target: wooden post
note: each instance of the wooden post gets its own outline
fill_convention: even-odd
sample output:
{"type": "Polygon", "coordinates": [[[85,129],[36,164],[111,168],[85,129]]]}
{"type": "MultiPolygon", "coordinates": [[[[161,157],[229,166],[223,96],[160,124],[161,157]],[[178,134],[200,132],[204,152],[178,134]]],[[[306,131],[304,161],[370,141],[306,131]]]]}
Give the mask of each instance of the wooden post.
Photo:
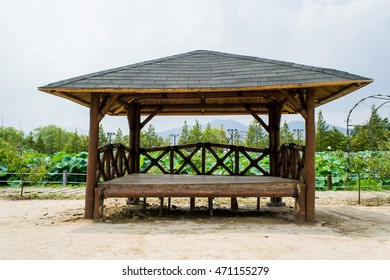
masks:
{"type": "MultiPolygon", "coordinates": [[[[276,102],[272,102],[269,106],[269,136],[270,158],[270,176],[280,176],[279,171],[278,162],[277,151],[280,145],[280,132],[281,112],[280,108],[276,102]]],[[[283,202],[281,197],[272,197],[267,205],[270,206],[285,206],[285,203],[283,202]]]]}
{"type": "Polygon", "coordinates": [[[275,141],[275,124],[274,111],[273,109],[274,107],[272,103],[268,105],[268,114],[269,138],[269,142],[270,156],[269,154],[270,160],[270,175],[272,176],[276,176],[276,166],[275,162],[277,161],[277,157],[275,156],[277,148],[275,141]]]}
{"type": "Polygon", "coordinates": [[[131,173],[139,173],[140,169],[139,162],[140,157],[140,153],[141,129],[141,121],[140,106],[139,102],[132,102],[129,109],[127,112],[127,119],[129,124],[130,132],[130,154],[131,152],[130,159],[130,169],[131,173]]]}
{"type": "Polygon", "coordinates": [[[305,160],[306,176],[305,180],[306,186],[306,221],[314,223],[315,221],[315,93],[314,89],[307,91],[306,96],[306,109],[307,117],[305,122],[306,134],[305,160]]]}
{"type": "Polygon", "coordinates": [[[135,162],[135,168],[134,172],[136,173],[140,173],[140,145],[141,129],[141,125],[140,108],[140,104],[139,102],[135,102],[134,114],[135,122],[135,144],[134,148],[135,156],[134,154],[135,162]]]}
{"type": "Polygon", "coordinates": [[[127,116],[129,128],[129,143],[130,153],[129,157],[130,165],[130,172],[133,173],[134,173],[135,167],[135,154],[134,150],[135,144],[135,126],[134,107],[134,103],[131,103],[129,109],[128,107],[127,116]]]}
{"type": "Polygon", "coordinates": [[[130,133],[130,144],[129,142],[130,148],[130,169],[131,173],[140,173],[139,159],[140,161],[140,133],[141,129],[140,116],[140,106],[139,102],[132,102],[128,110],[127,116],[129,125],[130,133]]]}
{"type": "Polygon", "coordinates": [[[277,103],[275,102],[274,102],[270,104],[269,109],[269,136],[270,158],[270,175],[273,176],[279,176],[278,166],[277,149],[279,148],[280,144],[280,130],[281,114],[281,110],[277,103]]]}
{"type": "MultiPolygon", "coordinates": [[[[130,173],[140,173],[140,168],[139,164],[140,160],[140,135],[141,125],[140,120],[141,122],[140,115],[140,106],[139,102],[132,102],[129,107],[127,112],[127,116],[129,127],[130,134],[129,137],[129,143],[130,153],[129,158],[130,164],[130,173]]],[[[127,204],[139,204],[139,198],[128,198],[127,204]]],[[[146,198],[143,199],[146,200],[146,198]]]]}
{"type": "Polygon", "coordinates": [[[98,118],[99,114],[100,98],[100,94],[98,93],[91,94],[90,115],[89,137],[88,154],[87,177],[85,199],[85,219],[92,219],[94,211],[94,202],[96,182],[96,178],[98,155],[99,131],[99,125],[98,118]]]}

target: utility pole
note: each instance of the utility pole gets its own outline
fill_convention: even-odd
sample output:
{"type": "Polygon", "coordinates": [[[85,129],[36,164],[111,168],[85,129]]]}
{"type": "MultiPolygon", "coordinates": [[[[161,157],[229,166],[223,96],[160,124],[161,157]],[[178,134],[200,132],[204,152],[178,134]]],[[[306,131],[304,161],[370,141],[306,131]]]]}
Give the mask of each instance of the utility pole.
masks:
{"type": "Polygon", "coordinates": [[[112,136],[113,136],[116,134],[112,132],[107,132],[107,135],[109,139],[109,144],[113,143],[112,142],[112,136]]]}
{"type": "Polygon", "coordinates": [[[234,143],[234,134],[238,132],[238,129],[227,129],[227,131],[230,135],[230,140],[232,146],[234,143]]]}
{"type": "Polygon", "coordinates": [[[293,132],[296,133],[297,133],[298,146],[299,145],[300,145],[301,136],[302,136],[304,130],[302,129],[293,129],[293,132]]]}
{"type": "Polygon", "coordinates": [[[171,139],[173,136],[173,141],[175,147],[177,143],[177,141],[176,140],[179,135],[180,134],[170,134],[171,139]]]}

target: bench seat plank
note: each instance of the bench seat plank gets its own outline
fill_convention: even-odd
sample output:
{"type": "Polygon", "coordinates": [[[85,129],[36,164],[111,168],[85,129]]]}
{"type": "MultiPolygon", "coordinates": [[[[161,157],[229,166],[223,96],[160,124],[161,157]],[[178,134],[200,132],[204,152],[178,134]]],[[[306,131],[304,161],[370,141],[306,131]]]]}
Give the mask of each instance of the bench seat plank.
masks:
{"type": "Polygon", "coordinates": [[[212,175],[158,174],[149,174],[135,173],[98,184],[98,186],[95,191],[95,218],[101,217],[103,213],[103,199],[111,197],[138,198],[143,197],[210,197],[208,198],[218,197],[295,197],[298,201],[300,205],[296,211],[303,211],[302,206],[304,199],[301,199],[305,189],[302,181],[269,176],[246,176],[212,175]]]}

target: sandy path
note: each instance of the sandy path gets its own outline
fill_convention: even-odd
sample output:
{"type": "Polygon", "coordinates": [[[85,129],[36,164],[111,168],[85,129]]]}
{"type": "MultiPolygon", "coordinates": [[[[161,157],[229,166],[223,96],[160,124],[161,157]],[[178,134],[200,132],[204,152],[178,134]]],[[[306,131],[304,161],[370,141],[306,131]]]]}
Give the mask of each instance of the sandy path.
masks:
{"type": "MultiPolygon", "coordinates": [[[[292,209],[288,207],[281,208],[268,215],[252,216],[222,215],[211,217],[204,215],[165,215],[161,217],[124,219],[111,221],[97,222],[82,219],[84,200],[0,200],[0,259],[386,259],[390,259],[390,205],[386,202],[381,206],[369,206],[347,205],[348,198],[351,194],[347,192],[328,192],[318,194],[317,207],[317,223],[301,225],[294,223],[292,209]]],[[[378,194],[390,201],[390,192],[378,194]]]]}

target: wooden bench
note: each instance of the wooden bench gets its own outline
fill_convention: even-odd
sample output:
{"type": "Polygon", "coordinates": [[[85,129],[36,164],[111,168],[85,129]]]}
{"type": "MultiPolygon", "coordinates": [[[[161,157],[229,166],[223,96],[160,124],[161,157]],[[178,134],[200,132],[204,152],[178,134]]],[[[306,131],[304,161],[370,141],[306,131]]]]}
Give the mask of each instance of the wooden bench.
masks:
{"type": "Polygon", "coordinates": [[[150,174],[135,173],[121,177],[98,184],[95,192],[94,219],[103,217],[104,199],[109,198],[138,198],[155,197],[161,199],[165,197],[190,197],[188,198],[203,197],[208,198],[212,208],[212,199],[216,197],[291,197],[295,198],[295,212],[296,220],[300,222],[304,222],[306,213],[305,208],[305,184],[300,180],[295,180],[278,177],[266,176],[236,176],[216,175],[150,174]]]}

